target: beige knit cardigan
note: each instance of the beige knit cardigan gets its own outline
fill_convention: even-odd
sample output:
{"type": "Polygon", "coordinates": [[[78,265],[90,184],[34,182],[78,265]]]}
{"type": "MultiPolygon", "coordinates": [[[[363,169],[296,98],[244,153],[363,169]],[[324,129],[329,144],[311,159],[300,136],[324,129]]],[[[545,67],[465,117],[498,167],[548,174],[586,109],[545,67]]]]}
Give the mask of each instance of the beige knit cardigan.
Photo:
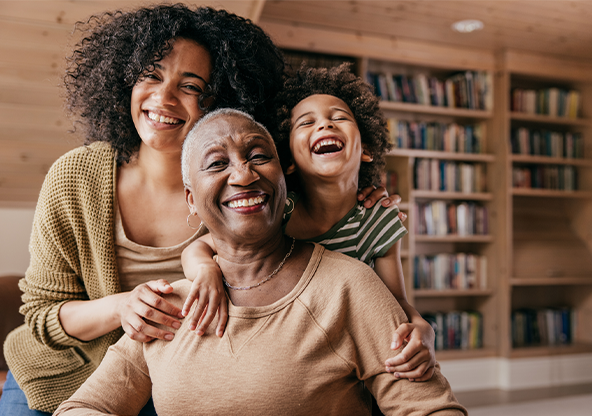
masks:
{"type": "Polygon", "coordinates": [[[20,282],[24,304],[21,308],[26,324],[13,331],[5,340],[4,351],[10,370],[25,393],[31,408],[52,413],[62,401],[70,397],[98,366],[109,347],[122,336],[121,328],[87,343],[69,336],[62,327],[58,318],[59,309],[66,301],[96,299],[120,292],[118,272],[114,248],[114,196],[116,180],[115,153],[107,143],[95,143],[71,151],[56,161],[45,178],[36,209],[29,249],[32,260],[24,278],[20,282]]]}

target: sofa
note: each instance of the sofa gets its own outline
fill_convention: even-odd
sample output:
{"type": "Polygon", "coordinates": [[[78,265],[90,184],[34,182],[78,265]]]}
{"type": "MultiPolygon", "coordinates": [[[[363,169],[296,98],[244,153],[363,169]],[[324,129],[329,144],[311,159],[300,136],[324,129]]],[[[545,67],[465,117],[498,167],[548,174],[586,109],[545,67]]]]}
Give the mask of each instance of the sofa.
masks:
{"type": "MultiPolygon", "coordinates": [[[[24,323],[24,316],[19,313],[19,308],[22,303],[21,296],[21,292],[18,286],[18,281],[25,276],[22,275],[13,274],[9,275],[0,275],[0,339],[2,346],[9,332],[24,323]]],[[[0,396],[8,369],[2,349],[0,352],[0,396]]]]}

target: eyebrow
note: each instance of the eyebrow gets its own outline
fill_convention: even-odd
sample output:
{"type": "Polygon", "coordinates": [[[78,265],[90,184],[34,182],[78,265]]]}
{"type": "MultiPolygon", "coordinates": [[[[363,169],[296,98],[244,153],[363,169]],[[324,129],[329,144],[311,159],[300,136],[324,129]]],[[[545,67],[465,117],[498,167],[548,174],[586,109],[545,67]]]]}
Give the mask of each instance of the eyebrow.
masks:
{"type": "MultiPolygon", "coordinates": [[[[335,106],[331,106],[330,108],[331,110],[343,112],[353,117],[353,116],[352,112],[348,111],[344,108],[339,107],[335,106]]],[[[313,113],[313,111],[309,111],[309,112],[303,114],[294,120],[294,123],[298,122],[298,120],[313,113]]]]}
{"type": "MultiPolygon", "coordinates": [[[[182,75],[184,77],[196,78],[201,80],[206,84],[208,84],[208,82],[202,77],[194,73],[190,72],[183,72],[182,75]]],[[[154,67],[162,70],[164,69],[163,66],[158,63],[154,63],[154,67]]]]}

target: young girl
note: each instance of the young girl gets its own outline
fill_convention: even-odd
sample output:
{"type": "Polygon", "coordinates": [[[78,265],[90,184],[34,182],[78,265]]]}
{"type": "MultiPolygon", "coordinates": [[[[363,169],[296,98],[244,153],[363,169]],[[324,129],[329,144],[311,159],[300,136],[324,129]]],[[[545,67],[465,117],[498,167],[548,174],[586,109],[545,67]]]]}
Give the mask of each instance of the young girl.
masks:
{"type": "MultiPolygon", "coordinates": [[[[391,349],[397,349],[407,340],[407,345],[402,352],[385,363],[387,371],[394,372],[396,377],[419,381],[431,379],[435,362],[433,329],[407,301],[400,257],[401,237],[407,233],[398,216],[398,208],[377,204],[370,210],[357,201],[358,189],[378,182],[380,173],[384,166],[384,156],[390,147],[386,125],[378,106],[378,100],[372,93],[369,86],[349,71],[349,66],[345,64],[328,70],[303,67],[285,83],[283,91],[277,96],[278,124],[276,135],[279,154],[292,190],[289,194],[284,217],[286,234],[300,240],[312,241],[365,262],[374,267],[375,271],[396,298],[409,318],[410,323],[399,327],[393,338],[391,349]]],[[[221,337],[226,318],[226,301],[221,301],[224,294],[220,270],[212,259],[211,241],[206,235],[185,249],[182,259],[185,275],[194,282],[191,293],[185,304],[183,312],[186,316],[192,303],[197,299],[191,326],[202,335],[221,305],[217,333],[221,337]]],[[[265,283],[267,279],[254,286],[237,288],[223,281],[230,290],[249,290],[265,283]]],[[[248,206],[257,204],[256,199],[241,202],[248,206]]]]}

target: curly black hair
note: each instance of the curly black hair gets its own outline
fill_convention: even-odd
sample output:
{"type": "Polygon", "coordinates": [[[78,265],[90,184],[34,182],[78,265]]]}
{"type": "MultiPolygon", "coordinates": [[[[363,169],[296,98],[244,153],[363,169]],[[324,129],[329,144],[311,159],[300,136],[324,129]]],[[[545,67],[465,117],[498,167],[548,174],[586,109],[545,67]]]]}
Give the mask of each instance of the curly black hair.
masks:
{"type": "MultiPolygon", "coordinates": [[[[289,147],[290,138],[292,109],[302,100],[312,95],[319,94],[325,94],[334,96],[344,101],[352,111],[360,132],[362,142],[373,158],[373,162],[366,162],[361,164],[358,183],[359,188],[378,184],[380,180],[380,174],[384,168],[385,162],[385,155],[392,146],[390,142],[386,122],[379,107],[379,99],[374,95],[372,87],[350,71],[351,63],[345,63],[336,67],[330,68],[312,68],[304,64],[291,76],[285,81],[283,90],[276,96],[277,123],[273,132],[284,171],[292,162],[292,158],[289,147]]],[[[290,180],[290,189],[294,188],[295,184],[290,180]]]]}
{"type": "Polygon", "coordinates": [[[236,108],[253,115],[255,119],[266,126],[274,121],[273,99],[282,87],[285,68],[283,55],[264,31],[249,20],[225,11],[204,7],[192,9],[182,4],[161,4],[128,12],[116,11],[93,16],[86,21],[77,23],[76,28],[83,33],[83,38],[76,44],[72,55],[68,58],[65,77],[66,109],[84,130],[86,144],[96,141],[107,141],[117,152],[117,160],[119,164],[129,161],[139,148],[141,140],[134,126],[131,114],[131,95],[133,87],[144,73],[171,51],[174,40],[180,38],[194,40],[210,52],[213,67],[208,88],[200,97],[200,106],[205,112],[221,107],[236,108]],[[212,97],[214,102],[205,109],[202,102],[212,97]]]}

